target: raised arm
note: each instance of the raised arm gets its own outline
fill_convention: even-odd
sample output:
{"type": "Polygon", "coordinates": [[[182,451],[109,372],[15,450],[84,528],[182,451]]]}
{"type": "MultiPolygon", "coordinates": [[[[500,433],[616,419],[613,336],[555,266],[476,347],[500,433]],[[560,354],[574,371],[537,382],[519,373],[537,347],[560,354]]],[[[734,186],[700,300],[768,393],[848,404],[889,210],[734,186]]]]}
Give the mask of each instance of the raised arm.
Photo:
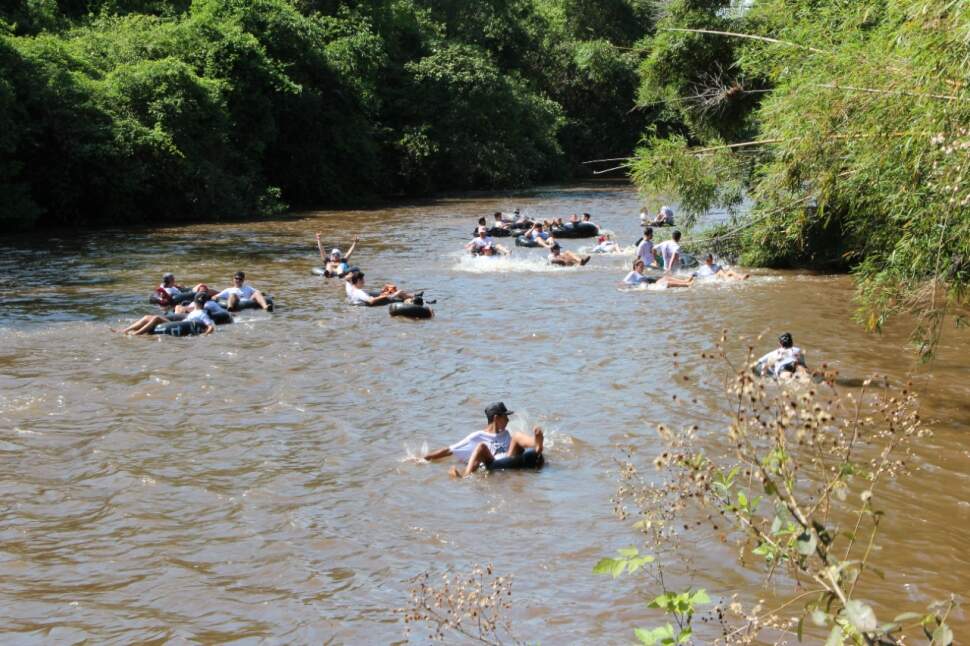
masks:
{"type": "Polygon", "coordinates": [[[349,260],[355,250],[357,245],[359,241],[359,235],[354,235],[351,245],[347,252],[344,256],[345,261],[349,260]]]}
{"type": "Polygon", "coordinates": [[[327,260],[322,246],[321,237],[321,233],[317,232],[315,236],[319,254],[322,262],[326,265],[327,260]]]}

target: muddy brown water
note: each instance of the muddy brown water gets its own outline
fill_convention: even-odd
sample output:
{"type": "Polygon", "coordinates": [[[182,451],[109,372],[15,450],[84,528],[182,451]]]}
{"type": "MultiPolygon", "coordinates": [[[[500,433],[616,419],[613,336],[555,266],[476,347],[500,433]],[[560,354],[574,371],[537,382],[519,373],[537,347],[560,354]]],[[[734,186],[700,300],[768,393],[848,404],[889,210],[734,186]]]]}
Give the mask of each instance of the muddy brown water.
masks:
{"type": "MultiPolygon", "coordinates": [[[[919,367],[901,329],[871,337],[853,323],[850,278],[763,270],[744,283],[662,291],[618,290],[629,256],[596,257],[585,269],[553,269],[538,251],[517,249],[507,261],[474,260],[459,253],[478,216],[519,207],[538,217],[587,211],[628,245],[637,237],[638,197],[623,185],[540,189],[513,195],[459,198],[383,210],[319,212],[281,221],[199,225],[133,232],[111,230],[0,242],[0,642],[11,643],[237,642],[242,643],[392,643],[403,637],[396,608],[405,604],[412,576],[488,562],[514,578],[514,629],[519,638],[546,643],[630,643],[633,627],[657,623],[642,605],[648,582],[591,575],[597,559],[637,540],[630,527],[611,513],[619,445],[638,445],[646,457],[655,447],[654,424],[677,421],[671,353],[688,359],[710,350],[724,327],[740,349],[764,332],[758,348],[767,351],[778,332],[789,329],[814,363],[826,362],[850,377],[879,373],[901,381],[912,373],[936,435],[918,448],[922,466],[914,477],[884,489],[883,506],[890,509],[875,561],[888,576],[866,589],[880,617],[970,590],[970,448],[970,334],[947,333],[935,364],[919,367]],[[107,331],[153,309],[145,299],[164,271],[174,271],[180,282],[224,285],[237,268],[277,300],[277,313],[248,312],[207,339],[123,338],[107,331]],[[504,473],[451,481],[445,464],[421,464],[409,456],[454,441],[484,424],[483,406],[504,399],[520,423],[546,427],[548,464],[541,473],[504,473]],[[366,270],[370,286],[389,280],[437,299],[435,320],[423,323],[391,319],[383,308],[350,308],[339,285],[309,274],[317,260],[312,232],[321,231],[327,245],[346,248],[354,231],[362,238],[353,262],[366,270]]],[[[784,598],[787,588],[760,589],[760,571],[736,565],[732,550],[713,539],[696,545],[698,573],[690,582],[719,594],[784,598]]],[[[691,390],[691,415],[711,420],[701,433],[723,432],[723,394],[704,379],[691,390]]],[[[950,617],[960,635],[970,626],[960,607],[950,617]]]]}

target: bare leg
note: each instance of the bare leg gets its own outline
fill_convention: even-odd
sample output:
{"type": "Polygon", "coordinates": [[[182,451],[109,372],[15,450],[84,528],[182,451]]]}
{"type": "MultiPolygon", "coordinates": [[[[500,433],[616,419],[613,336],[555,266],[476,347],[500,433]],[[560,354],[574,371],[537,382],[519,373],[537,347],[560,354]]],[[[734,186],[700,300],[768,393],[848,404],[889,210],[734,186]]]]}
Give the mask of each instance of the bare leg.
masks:
{"type": "Polygon", "coordinates": [[[238,307],[239,299],[238,295],[234,294],[229,294],[227,301],[227,309],[230,311],[238,311],[238,307]]]}
{"type": "Polygon", "coordinates": [[[141,327],[145,322],[151,318],[151,315],[146,315],[129,326],[121,330],[116,331],[125,334],[127,334],[141,327]]]}
{"type": "Polygon", "coordinates": [[[515,433],[512,437],[509,452],[509,456],[517,456],[522,454],[526,449],[533,448],[536,452],[541,454],[544,440],[543,430],[537,426],[533,428],[534,437],[530,437],[522,433],[515,433]]]}
{"type": "Polygon", "coordinates": [[[457,467],[452,467],[450,474],[454,477],[466,477],[470,475],[483,464],[490,464],[495,458],[485,444],[479,444],[473,452],[469,460],[464,473],[459,473],[457,467]]]}
{"type": "Polygon", "coordinates": [[[690,287],[693,283],[693,277],[686,279],[679,279],[671,276],[667,276],[662,279],[667,287],[690,287]]]}
{"type": "Polygon", "coordinates": [[[133,335],[142,335],[149,334],[154,330],[156,326],[162,323],[168,322],[167,318],[160,316],[152,316],[148,317],[144,317],[149,320],[147,320],[138,328],[130,333],[133,335]]]}
{"type": "Polygon", "coordinates": [[[261,291],[255,290],[253,294],[253,298],[260,306],[263,310],[267,310],[269,307],[268,303],[265,298],[261,291]]]}

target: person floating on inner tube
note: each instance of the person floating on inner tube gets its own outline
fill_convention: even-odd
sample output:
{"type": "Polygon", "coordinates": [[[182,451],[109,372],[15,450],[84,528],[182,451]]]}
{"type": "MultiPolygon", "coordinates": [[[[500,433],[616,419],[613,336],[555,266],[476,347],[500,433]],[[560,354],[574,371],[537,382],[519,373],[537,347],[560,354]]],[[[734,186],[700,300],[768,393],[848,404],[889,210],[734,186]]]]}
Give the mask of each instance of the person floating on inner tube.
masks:
{"type": "MultiPolygon", "coordinates": [[[[158,325],[169,322],[172,320],[164,316],[154,315],[146,315],[125,329],[119,332],[130,335],[146,335],[151,334],[158,325]]],[[[195,295],[194,302],[199,307],[195,311],[191,312],[185,317],[184,321],[190,321],[199,320],[201,324],[206,326],[204,334],[209,334],[215,330],[215,324],[204,307],[206,302],[209,300],[208,294],[202,292],[195,295]]]]}
{"type": "Polygon", "coordinates": [[[524,466],[541,467],[544,438],[542,429],[538,426],[533,427],[533,438],[521,433],[510,433],[507,429],[509,417],[514,412],[508,410],[502,401],[489,405],[485,410],[488,424],[484,430],[473,432],[455,444],[436,450],[424,456],[424,460],[431,461],[453,456],[466,467],[462,470],[453,465],[449,473],[454,477],[464,477],[470,475],[482,465],[488,470],[524,466]],[[524,464],[527,449],[533,452],[528,458],[528,464],[524,464]]]}
{"type": "Polygon", "coordinates": [[[726,281],[732,281],[745,280],[749,278],[751,274],[740,274],[732,270],[724,268],[714,262],[713,254],[708,253],[705,259],[705,263],[698,268],[698,271],[693,274],[694,277],[701,279],[718,279],[726,281]]]}
{"type": "Polygon", "coordinates": [[[621,253],[624,251],[616,241],[612,234],[605,234],[599,236],[597,239],[597,245],[591,249],[591,253],[621,253]]]}
{"type": "Polygon", "coordinates": [[[600,227],[591,221],[591,216],[588,212],[583,214],[582,222],[597,227],[597,229],[600,227]]]}
{"type": "Polygon", "coordinates": [[[654,254],[659,253],[663,259],[664,273],[670,274],[676,271],[680,266],[682,257],[679,242],[681,238],[681,232],[675,229],[672,234],[672,238],[659,244],[654,247],[654,254]]]}
{"type": "Polygon", "coordinates": [[[486,227],[480,226],[477,232],[479,234],[465,245],[465,249],[470,251],[474,255],[493,255],[497,252],[507,256],[510,251],[501,245],[497,244],[493,238],[489,236],[486,227]]]}
{"type": "Polygon", "coordinates": [[[348,262],[356,248],[359,238],[356,234],[353,238],[351,246],[344,256],[339,248],[333,248],[328,256],[325,257],[321,240],[321,233],[317,232],[315,236],[321,260],[324,262],[324,275],[327,277],[344,277],[350,269],[348,262]]]}
{"type": "Polygon", "coordinates": [[[164,293],[168,298],[169,302],[173,298],[178,296],[186,290],[183,286],[176,284],[175,276],[172,272],[168,272],[164,274],[163,273],[162,282],[157,290],[160,296],[164,293]]]}
{"type": "Polygon", "coordinates": [[[272,311],[272,307],[267,301],[261,291],[256,289],[250,285],[245,284],[245,273],[242,271],[237,271],[233,277],[233,286],[218,292],[214,298],[218,300],[227,299],[227,309],[231,312],[238,311],[241,300],[254,300],[263,310],[272,311]]]}
{"type": "Polygon", "coordinates": [[[634,286],[641,284],[651,284],[657,282],[657,277],[645,276],[643,272],[645,268],[644,261],[638,257],[634,259],[632,271],[628,273],[622,282],[627,285],[634,286]]]}
{"type": "Polygon", "coordinates": [[[652,226],[674,226],[674,211],[668,206],[662,206],[652,222],[648,223],[652,226]]]}
{"type": "Polygon", "coordinates": [[[759,358],[754,367],[755,372],[761,376],[772,376],[777,378],[807,376],[808,372],[804,353],[799,347],[794,346],[792,335],[787,332],[778,336],[779,347],[759,358]]]}
{"type": "Polygon", "coordinates": [[[563,251],[558,243],[554,243],[550,249],[550,253],[549,260],[551,264],[564,266],[585,265],[589,262],[590,256],[588,255],[581,258],[577,255],[569,251],[563,251]]]}
{"type": "Polygon", "coordinates": [[[398,289],[392,285],[386,285],[380,294],[376,296],[372,296],[364,290],[365,280],[363,272],[357,270],[350,273],[346,279],[346,293],[349,300],[352,305],[380,305],[395,301],[412,299],[413,295],[398,289]]]}
{"type": "Polygon", "coordinates": [[[197,291],[192,301],[187,305],[178,305],[174,308],[176,313],[184,313],[189,314],[200,309],[204,309],[208,313],[210,317],[219,316],[228,316],[231,322],[231,314],[216,301],[211,298],[208,289],[205,285],[201,285],[202,289],[197,291]],[[199,295],[204,295],[205,299],[201,307],[198,302],[199,295]]]}
{"type": "Polygon", "coordinates": [[[550,233],[544,230],[544,225],[540,222],[536,222],[523,236],[528,240],[533,240],[540,246],[547,248],[551,248],[555,242],[550,233]]]}
{"type": "Polygon", "coordinates": [[[508,229],[510,228],[511,221],[505,219],[502,212],[494,212],[494,219],[493,228],[508,229]]]}
{"type": "Polygon", "coordinates": [[[633,261],[633,270],[624,278],[622,282],[627,285],[634,286],[641,284],[655,284],[659,287],[669,288],[680,287],[691,287],[693,283],[693,277],[686,279],[682,279],[676,278],[670,275],[664,275],[660,277],[645,276],[643,273],[645,266],[644,261],[638,257],[633,261]]]}

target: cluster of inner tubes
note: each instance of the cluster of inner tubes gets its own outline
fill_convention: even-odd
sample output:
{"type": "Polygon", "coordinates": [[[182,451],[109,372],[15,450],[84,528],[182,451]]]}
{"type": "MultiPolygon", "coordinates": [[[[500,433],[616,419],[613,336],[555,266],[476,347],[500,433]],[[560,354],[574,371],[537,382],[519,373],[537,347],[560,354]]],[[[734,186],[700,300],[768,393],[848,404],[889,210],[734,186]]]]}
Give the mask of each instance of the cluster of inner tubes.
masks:
{"type": "MultiPolygon", "coordinates": [[[[155,335],[165,335],[179,337],[201,335],[207,327],[199,320],[186,321],[187,314],[173,311],[165,315],[169,322],[159,324],[151,332],[155,335]]],[[[168,309],[181,305],[188,305],[194,301],[196,293],[190,290],[185,290],[173,295],[160,288],[149,296],[148,303],[168,309]]],[[[216,312],[207,312],[215,325],[225,325],[234,323],[233,315],[228,311],[228,303],[226,299],[216,301],[224,310],[216,312]]],[[[240,299],[233,311],[238,311],[248,309],[259,309],[260,305],[255,300],[249,299],[240,299]]],[[[274,302],[271,296],[264,296],[271,312],[274,307],[274,302]]]]}

